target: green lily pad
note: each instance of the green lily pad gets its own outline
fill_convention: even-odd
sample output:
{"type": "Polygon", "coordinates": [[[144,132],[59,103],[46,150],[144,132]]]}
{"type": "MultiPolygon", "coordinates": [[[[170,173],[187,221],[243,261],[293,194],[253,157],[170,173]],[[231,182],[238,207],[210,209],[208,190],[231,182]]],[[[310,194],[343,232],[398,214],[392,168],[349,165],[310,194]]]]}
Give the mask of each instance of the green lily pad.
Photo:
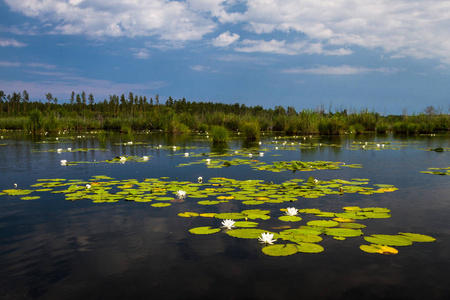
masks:
{"type": "Polygon", "coordinates": [[[371,243],[376,244],[390,246],[407,246],[412,245],[413,242],[409,239],[404,236],[398,235],[393,235],[375,234],[375,235],[364,237],[365,240],[371,243]]]}
{"type": "Polygon", "coordinates": [[[153,203],[155,204],[151,204],[151,206],[156,207],[166,207],[171,205],[171,203],[153,203]]]}
{"type": "Polygon", "coordinates": [[[199,216],[199,214],[194,212],[186,212],[182,213],[179,213],[178,216],[183,217],[194,217],[199,216]]]}
{"type": "Polygon", "coordinates": [[[266,233],[269,231],[261,229],[246,228],[242,229],[235,229],[227,232],[227,234],[233,237],[248,239],[258,239],[261,235],[262,233],[266,233]]]}
{"type": "Polygon", "coordinates": [[[308,226],[325,227],[335,227],[339,225],[339,222],[334,221],[330,220],[313,220],[313,221],[306,222],[308,226]]]}
{"type": "Polygon", "coordinates": [[[405,233],[399,232],[399,234],[412,241],[413,242],[432,242],[436,241],[436,239],[430,236],[425,235],[421,234],[413,233],[405,233]]]}
{"type": "Polygon", "coordinates": [[[7,190],[3,190],[3,192],[11,196],[20,195],[25,195],[29,194],[33,192],[33,190],[29,190],[13,189],[5,189],[7,190]]]}
{"type": "Polygon", "coordinates": [[[341,237],[354,237],[363,235],[363,233],[362,231],[358,229],[342,228],[325,228],[324,233],[324,234],[332,236],[341,237]]]}
{"type": "Polygon", "coordinates": [[[301,242],[303,243],[298,243],[298,245],[296,245],[298,250],[298,252],[307,253],[319,253],[324,251],[324,248],[321,246],[317,244],[311,243],[305,243],[301,242]]]}
{"type": "Polygon", "coordinates": [[[198,227],[190,229],[189,232],[191,232],[193,234],[201,234],[199,235],[206,234],[213,234],[218,232],[221,230],[218,228],[211,228],[211,226],[205,226],[203,227],[198,227]]]}
{"type": "Polygon", "coordinates": [[[361,244],[360,249],[365,252],[369,253],[388,254],[386,255],[393,254],[397,254],[398,252],[398,250],[392,247],[387,246],[383,245],[376,244],[373,244],[369,245],[362,245],[361,244]]]}
{"type": "Polygon", "coordinates": [[[281,216],[280,215],[279,220],[287,222],[294,222],[301,221],[302,219],[301,217],[295,216],[289,216],[285,215],[287,216],[281,216]]]}
{"type": "Polygon", "coordinates": [[[244,214],[240,213],[220,213],[218,214],[217,214],[213,217],[220,219],[231,219],[235,220],[240,219],[245,219],[246,216],[244,214]]]}
{"type": "Polygon", "coordinates": [[[201,200],[203,201],[198,201],[198,204],[203,205],[215,205],[221,203],[221,201],[207,200],[201,200]]]}
{"type": "Polygon", "coordinates": [[[35,200],[41,198],[40,196],[24,196],[26,197],[22,197],[19,199],[24,200],[35,200]]]}
{"type": "Polygon", "coordinates": [[[292,244],[279,244],[275,245],[269,245],[262,248],[262,252],[267,255],[272,256],[285,256],[292,255],[298,252],[298,249],[296,245],[292,244]]]}
{"type": "Polygon", "coordinates": [[[249,227],[251,228],[256,227],[260,224],[256,222],[242,221],[236,221],[234,224],[235,227],[239,227],[244,228],[249,227]]]}

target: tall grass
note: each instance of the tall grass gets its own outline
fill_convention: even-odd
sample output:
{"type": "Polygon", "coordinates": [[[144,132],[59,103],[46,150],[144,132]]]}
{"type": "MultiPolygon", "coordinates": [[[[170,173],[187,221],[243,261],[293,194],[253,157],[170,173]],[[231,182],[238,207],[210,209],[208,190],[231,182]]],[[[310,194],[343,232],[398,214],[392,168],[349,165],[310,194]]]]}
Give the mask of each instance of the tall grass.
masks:
{"type": "Polygon", "coordinates": [[[225,127],[221,126],[214,125],[211,127],[210,134],[213,144],[223,144],[227,142],[229,138],[229,133],[227,129],[225,127]]]}

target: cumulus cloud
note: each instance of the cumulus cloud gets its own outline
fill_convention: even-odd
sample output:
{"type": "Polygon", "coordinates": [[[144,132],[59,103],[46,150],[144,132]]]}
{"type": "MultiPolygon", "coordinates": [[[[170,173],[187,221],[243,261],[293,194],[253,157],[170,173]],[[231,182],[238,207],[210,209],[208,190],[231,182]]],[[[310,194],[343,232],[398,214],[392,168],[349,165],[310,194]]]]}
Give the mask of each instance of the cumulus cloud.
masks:
{"type": "Polygon", "coordinates": [[[100,0],[85,1],[75,0],[70,1],[54,0],[41,1],[37,0],[20,1],[12,0],[4,0],[13,11],[20,12],[28,16],[38,18],[43,22],[51,25],[51,32],[70,35],[77,34],[83,34],[95,37],[101,37],[106,36],[113,37],[126,36],[130,37],[137,36],[157,36],[161,39],[179,41],[199,40],[206,34],[212,32],[217,25],[211,20],[190,9],[187,2],[158,0],[150,1],[132,1],[118,0],[113,2],[107,2],[100,0]]]}
{"type": "Polygon", "coordinates": [[[394,68],[367,68],[365,67],[344,65],[338,66],[330,66],[320,65],[312,68],[302,68],[302,67],[283,70],[283,73],[305,74],[328,75],[352,75],[372,73],[395,73],[401,70],[394,68]]]}
{"type": "Polygon", "coordinates": [[[323,47],[320,43],[298,42],[290,43],[286,43],[286,41],[279,41],[272,39],[271,41],[257,40],[243,40],[239,47],[235,47],[236,51],[243,52],[261,52],[283,54],[289,55],[308,54],[338,55],[348,55],[352,53],[352,51],[348,49],[338,48],[340,49],[323,49],[323,47]]]}
{"type": "Polygon", "coordinates": [[[0,38],[0,47],[10,47],[8,46],[15,47],[26,47],[27,45],[28,44],[22,43],[14,39],[8,39],[0,38]]]}
{"type": "Polygon", "coordinates": [[[221,34],[216,38],[212,40],[212,44],[217,47],[227,47],[232,44],[236,42],[240,37],[239,35],[235,33],[232,34],[228,31],[221,34]]]}
{"type": "Polygon", "coordinates": [[[236,49],[242,52],[258,51],[291,55],[305,53],[312,53],[324,55],[345,55],[351,53],[350,48],[381,49],[387,57],[437,58],[450,65],[450,1],[434,0],[370,0],[364,1],[342,0],[325,1],[309,0],[186,0],[182,1],[168,0],[137,1],[117,0],[110,2],[103,0],[28,0],[24,1],[4,0],[12,10],[41,20],[42,24],[49,24],[50,33],[87,35],[92,37],[155,36],[164,41],[180,42],[201,40],[223,26],[232,24],[234,33],[223,33],[211,41],[214,46],[224,47],[231,45],[250,32],[252,40],[247,40],[236,49]],[[307,44],[283,42],[275,36],[271,36],[269,41],[257,41],[254,35],[282,33],[307,44]]]}

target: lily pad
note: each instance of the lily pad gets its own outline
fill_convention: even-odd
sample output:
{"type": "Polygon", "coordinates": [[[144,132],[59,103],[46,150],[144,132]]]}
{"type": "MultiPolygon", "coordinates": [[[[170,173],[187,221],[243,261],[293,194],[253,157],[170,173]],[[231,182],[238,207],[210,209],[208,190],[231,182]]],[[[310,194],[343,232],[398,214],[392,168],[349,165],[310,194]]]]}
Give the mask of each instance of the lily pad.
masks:
{"type": "Polygon", "coordinates": [[[280,215],[279,220],[287,222],[294,222],[301,221],[302,219],[301,217],[295,216],[289,216],[285,215],[287,216],[281,216],[280,215]]]}
{"type": "Polygon", "coordinates": [[[169,203],[153,203],[155,204],[151,204],[151,206],[156,207],[166,207],[172,205],[169,203]]]}
{"type": "Polygon", "coordinates": [[[327,235],[339,237],[354,237],[363,235],[363,233],[362,231],[358,229],[342,228],[325,228],[324,233],[327,235]]]}
{"type": "Polygon", "coordinates": [[[375,234],[375,235],[364,237],[365,240],[371,243],[375,244],[391,246],[407,246],[412,245],[413,242],[411,240],[404,236],[398,235],[393,235],[375,234]]]}
{"type": "Polygon", "coordinates": [[[227,232],[227,234],[233,237],[248,239],[258,239],[262,233],[266,233],[269,231],[261,229],[243,228],[245,229],[238,229],[232,230],[227,232]]]}
{"type": "Polygon", "coordinates": [[[436,241],[436,239],[430,236],[425,235],[421,234],[413,233],[405,233],[399,232],[399,234],[412,241],[413,242],[432,242],[436,241]]]}
{"type": "Polygon", "coordinates": [[[330,220],[313,220],[313,221],[306,222],[308,226],[325,227],[335,227],[339,225],[339,222],[334,221],[330,220]]]}
{"type": "Polygon", "coordinates": [[[296,245],[292,244],[278,244],[276,245],[270,245],[263,248],[262,247],[262,252],[267,255],[272,256],[285,256],[292,255],[298,252],[298,249],[296,245]]]}
{"type": "Polygon", "coordinates": [[[321,246],[317,244],[311,243],[298,243],[298,245],[296,245],[298,250],[298,252],[309,253],[319,253],[324,251],[324,248],[321,246]]]}
{"type": "Polygon", "coordinates": [[[189,232],[191,232],[193,234],[201,234],[199,235],[206,234],[213,234],[218,232],[221,230],[218,228],[211,228],[211,226],[205,226],[203,227],[198,227],[190,229],[189,232]]]}
{"type": "Polygon", "coordinates": [[[386,255],[393,254],[397,254],[398,252],[398,250],[392,247],[376,244],[373,244],[369,245],[362,245],[361,244],[360,249],[365,252],[369,253],[388,254],[386,255]]]}

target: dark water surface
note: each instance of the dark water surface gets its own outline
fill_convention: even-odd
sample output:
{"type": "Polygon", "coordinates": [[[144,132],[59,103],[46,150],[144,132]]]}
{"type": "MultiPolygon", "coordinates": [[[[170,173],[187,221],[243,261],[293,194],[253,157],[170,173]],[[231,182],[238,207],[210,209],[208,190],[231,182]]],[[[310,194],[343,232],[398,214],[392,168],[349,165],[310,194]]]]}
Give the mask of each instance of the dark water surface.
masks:
{"type": "MultiPolygon", "coordinates": [[[[393,184],[400,190],[390,193],[367,195],[355,194],[329,195],[315,199],[300,198],[289,205],[298,208],[317,208],[327,211],[341,211],[343,206],[386,207],[391,210],[392,218],[362,220],[364,235],[409,232],[431,235],[438,240],[433,243],[416,243],[407,247],[398,247],[398,255],[369,254],[360,250],[359,246],[366,243],[362,236],[339,241],[327,235],[319,244],[326,248],[324,252],[316,254],[299,253],[285,257],[266,257],[257,241],[233,238],[222,232],[210,235],[194,235],[189,233],[190,228],[201,226],[220,227],[220,220],[212,218],[181,218],[176,215],[184,211],[207,212],[239,212],[244,209],[270,209],[272,218],[266,223],[276,226],[287,224],[278,220],[286,203],[249,206],[231,201],[214,206],[197,205],[198,198],[160,208],[153,207],[148,204],[121,200],[115,203],[94,203],[90,200],[66,201],[63,194],[41,193],[41,199],[25,201],[18,196],[0,196],[0,299],[450,299],[450,177],[419,173],[431,167],[450,167],[450,152],[439,153],[425,150],[430,147],[450,147],[450,138],[446,136],[399,137],[395,136],[353,136],[330,139],[313,139],[325,145],[306,150],[275,150],[271,137],[261,138],[262,146],[245,144],[240,139],[229,142],[228,147],[234,151],[250,145],[269,149],[259,160],[269,162],[273,160],[334,161],[363,165],[362,169],[342,168],[338,170],[275,173],[254,170],[247,166],[233,166],[221,169],[209,169],[204,165],[174,167],[181,163],[197,161],[199,157],[184,157],[181,153],[208,153],[212,151],[209,142],[193,137],[144,134],[131,136],[109,135],[100,139],[92,134],[78,136],[32,136],[4,131],[0,143],[0,190],[13,188],[14,182],[23,190],[43,178],[88,179],[95,175],[108,175],[118,180],[168,177],[195,182],[200,175],[206,183],[208,178],[219,176],[236,179],[261,179],[268,182],[280,183],[293,178],[307,179],[310,175],[322,180],[337,179],[368,178],[371,184],[393,184]],[[148,162],[104,163],[61,166],[60,160],[77,161],[100,161],[120,155],[151,156],[148,162]],[[350,150],[353,141],[383,142],[390,141],[403,142],[399,150],[350,150]],[[58,153],[45,150],[75,148],[104,148],[108,151],[96,150],[58,153]],[[157,145],[182,147],[176,152],[166,149],[153,149],[157,145]],[[332,142],[341,146],[335,147],[324,146],[332,142]],[[198,148],[183,151],[186,146],[198,148]]],[[[306,224],[308,217],[304,215],[297,226],[306,224]]]]}

